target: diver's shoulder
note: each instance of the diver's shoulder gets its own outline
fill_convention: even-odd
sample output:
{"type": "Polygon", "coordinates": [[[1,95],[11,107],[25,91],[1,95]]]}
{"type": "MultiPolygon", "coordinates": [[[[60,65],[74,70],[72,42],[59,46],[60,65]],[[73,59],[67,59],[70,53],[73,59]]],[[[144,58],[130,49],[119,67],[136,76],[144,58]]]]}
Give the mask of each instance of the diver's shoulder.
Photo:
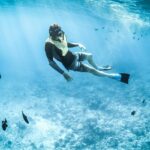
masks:
{"type": "Polygon", "coordinates": [[[48,37],[45,41],[45,45],[47,43],[50,43],[50,39],[48,37]]]}
{"type": "Polygon", "coordinates": [[[53,45],[53,44],[50,39],[51,38],[47,38],[45,41],[45,45],[53,45]]]}
{"type": "Polygon", "coordinates": [[[48,38],[45,42],[45,50],[48,51],[53,50],[54,45],[51,43],[49,39],[48,38]]]}

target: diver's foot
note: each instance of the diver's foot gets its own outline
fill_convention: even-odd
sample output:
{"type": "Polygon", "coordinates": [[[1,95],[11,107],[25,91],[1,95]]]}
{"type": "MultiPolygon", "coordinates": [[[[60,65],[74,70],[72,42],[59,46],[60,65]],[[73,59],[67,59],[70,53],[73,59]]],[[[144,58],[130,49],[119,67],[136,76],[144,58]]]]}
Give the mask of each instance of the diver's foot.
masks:
{"type": "Polygon", "coordinates": [[[98,70],[101,71],[107,71],[112,69],[113,68],[109,65],[105,65],[105,66],[98,67],[98,70]]]}

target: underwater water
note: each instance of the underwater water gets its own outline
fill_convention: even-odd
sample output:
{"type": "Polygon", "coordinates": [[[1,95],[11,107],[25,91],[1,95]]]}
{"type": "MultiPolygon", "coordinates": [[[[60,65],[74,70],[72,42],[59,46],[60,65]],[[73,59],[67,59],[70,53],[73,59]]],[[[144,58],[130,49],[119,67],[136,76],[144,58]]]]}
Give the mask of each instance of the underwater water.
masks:
{"type": "MultiPolygon", "coordinates": [[[[150,51],[150,0],[69,0],[42,0],[0,0],[0,72],[1,76],[0,83],[0,121],[7,119],[8,123],[8,128],[4,131],[0,127],[0,150],[150,150],[150,51]],[[79,42],[86,46],[87,50],[92,53],[97,64],[102,65],[112,65],[113,69],[108,72],[127,72],[131,74],[130,81],[128,85],[122,83],[108,78],[98,77],[89,74],[70,71],[69,73],[73,78],[72,82],[67,83],[64,78],[50,67],[45,54],[44,45],[45,41],[48,36],[48,28],[51,23],[57,23],[61,25],[67,36],[70,42],[79,42]],[[25,123],[22,117],[22,111],[28,116],[29,124],[25,123]],[[134,115],[130,115],[132,111],[136,111],[134,115]]],[[[73,48],[72,51],[80,51],[79,48],[73,48]]]]}

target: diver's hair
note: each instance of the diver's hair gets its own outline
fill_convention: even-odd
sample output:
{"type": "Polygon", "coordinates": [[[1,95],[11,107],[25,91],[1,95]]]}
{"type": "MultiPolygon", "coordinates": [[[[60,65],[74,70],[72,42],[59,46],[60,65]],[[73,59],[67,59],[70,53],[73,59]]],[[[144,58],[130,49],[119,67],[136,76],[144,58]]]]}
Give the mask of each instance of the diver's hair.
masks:
{"type": "Polygon", "coordinates": [[[51,25],[50,24],[49,31],[49,35],[50,35],[52,31],[57,30],[61,30],[61,27],[57,24],[56,23],[51,25]]]}

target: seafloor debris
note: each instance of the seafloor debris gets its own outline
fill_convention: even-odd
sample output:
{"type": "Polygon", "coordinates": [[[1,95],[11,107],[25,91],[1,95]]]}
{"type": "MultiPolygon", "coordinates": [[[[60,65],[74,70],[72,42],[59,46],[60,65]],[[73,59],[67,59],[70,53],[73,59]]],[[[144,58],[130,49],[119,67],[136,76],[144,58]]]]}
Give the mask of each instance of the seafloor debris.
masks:
{"type": "Polygon", "coordinates": [[[23,112],[22,110],[22,115],[24,120],[28,125],[29,123],[28,118],[23,112]]]}
{"type": "Polygon", "coordinates": [[[136,113],[135,109],[134,111],[131,112],[131,115],[135,115],[136,113]]]}
{"type": "Polygon", "coordinates": [[[2,129],[5,131],[7,127],[8,127],[6,117],[5,120],[2,121],[2,129]]]}

